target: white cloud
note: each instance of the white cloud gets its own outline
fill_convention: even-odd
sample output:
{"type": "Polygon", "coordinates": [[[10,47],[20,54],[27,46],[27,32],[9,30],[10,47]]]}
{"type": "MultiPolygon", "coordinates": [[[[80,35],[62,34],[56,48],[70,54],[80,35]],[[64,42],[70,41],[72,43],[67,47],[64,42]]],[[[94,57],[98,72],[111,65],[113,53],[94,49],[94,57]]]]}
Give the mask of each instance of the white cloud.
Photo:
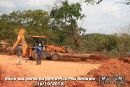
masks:
{"type": "Polygon", "coordinates": [[[17,0],[12,0],[13,4],[14,2],[16,7],[14,10],[16,11],[17,10],[23,11],[24,10],[31,10],[40,9],[47,10],[47,11],[51,9],[53,7],[56,0],[19,0],[15,1],[17,0]]]}
{"type": "Polygon", "coordinates": [[[40,0],[27,0],[26,3],[28,6],[33,6],[31,7],[36,6],[40,6],[44,5],[46,1],[40,0]]]}
{"type": "Polygon", "coordinates": [[[107,3],[102,5],[101,4],[102,11],[110,15],[117,16],[115,17],[120,17],[121,16],[120,13],[120,7],[118,7],[118,5],[107,3]]]}
{"type": "Polygon", "coordinates": [[[10,1],[0,1],[0,8],[14,8],[16,6],[10,1]]]}
{"type": "Polygon", "coordinates": [[[130,16],[129,18],[130,12],[130,8],[125,6],[125,5],[114,3],[116,2],[112,2],[112,0],[108,1],[110,2],[104,1],[99,5],[93,6],[85,6],[84,4],[83,9],[83,13],[86,14],[87,17],[86,17],[83,25],[81,26],[87,29],[87,33],[108,33],[106,34],[114,33],[118,32],[121,26],[125,26],[129,24],[130,22],[130,16]]]}

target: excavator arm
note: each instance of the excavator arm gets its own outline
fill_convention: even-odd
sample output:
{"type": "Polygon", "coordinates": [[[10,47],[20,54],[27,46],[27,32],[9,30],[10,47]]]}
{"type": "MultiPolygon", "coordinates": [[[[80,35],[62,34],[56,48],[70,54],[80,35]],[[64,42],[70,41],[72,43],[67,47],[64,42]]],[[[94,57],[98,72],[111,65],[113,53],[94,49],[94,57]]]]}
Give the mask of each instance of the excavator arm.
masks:
{"type": "MultiPolygon", "coordinates": [[[[21,36],[18,36],[18,37],[15,43],[14,42],[12,49],[11,47],[11,51],[14,51],[18,45],[21,41],[22,40],[21,36]]],[[[28,47],[29,46],[25,43],[20,44],[22,45],[22,53],[24,57],[26,55],[26,51],[28,47]]]]}
{"type": "Polygon", "coordinates": [[[18,37],[15,43],[14,42],[12,49],[11,47],[11,51],[15,51],[13,50],[17,47],[21,40],[21,37],[19,35],[18,37]]]}

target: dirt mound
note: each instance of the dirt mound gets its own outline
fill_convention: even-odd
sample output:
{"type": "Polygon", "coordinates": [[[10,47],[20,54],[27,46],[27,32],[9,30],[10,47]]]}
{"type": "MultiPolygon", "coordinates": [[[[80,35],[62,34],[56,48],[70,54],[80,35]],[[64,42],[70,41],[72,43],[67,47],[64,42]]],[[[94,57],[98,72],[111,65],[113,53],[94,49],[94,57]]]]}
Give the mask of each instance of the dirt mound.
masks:
{"type": "Polygon", "coordinates": [[[118,59],[122,61],[130,64],[130,58],[128,57],[124,57],[126,58],[120,58],[118,59]]]}
{"type": "Polygon", "coordinates": [[[67,87],[130,87],[130,64],[124,62],[119,60],[113,59],[112,59],[108,61],[102,65],[96,70],[95,68],[95,70],[91,70],[85,77],[95,77],[96,79],[96,81],[81,81],[79,82],[80,81],[75,82],[71,81],[73,82],[68,82],[67,85],[72,85],[67,87]],[[98,83],[99,79],[98,81],[99,76],[112,76],[110,77],[117,76],[124,76],[126,81],[124,85],[120,86],[115,84],[109,84],[99,85],[98,83]]]}

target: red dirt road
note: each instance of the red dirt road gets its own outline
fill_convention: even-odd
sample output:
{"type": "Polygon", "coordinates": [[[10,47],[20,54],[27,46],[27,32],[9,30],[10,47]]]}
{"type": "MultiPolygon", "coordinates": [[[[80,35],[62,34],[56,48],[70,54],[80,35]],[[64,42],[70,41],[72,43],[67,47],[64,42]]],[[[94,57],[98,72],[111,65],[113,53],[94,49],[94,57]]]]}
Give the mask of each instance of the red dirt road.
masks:
{"type": "MultiPolygon", "coordinates": [[[[28,62],[25,62],[25,59],[23,60],[22,65],[16,65],[16,58],[18,57],[14,56],[0,55],[0,87],[40,87],[35,85],[35,83],[37,83],[37,81],[25,81],[27,80],[21,81],[7,81],[6,82],[5,77],[17,77],[15,78],[22,77],[26,78],[29,77],[76,77],[80,76],[87,77],[92,77],[96,78],[97,77],[97,79],[94,81],[63,81],[65,85],[65,87],[130,87],[130,65],[129,61],[124,60],[112,59],[105,61],[98,60],[98,64],[97,65],[97,60],[93,62],[72,62],[54,61],[50,61],[44,60],[42,61],[42,65],[36,65],[36,61],[32,61],[28,60],[28,62]],[[109,84],[99,85],[97,80],[98,78],[100,76],[124,76],[125,80],[125,84],[124,85],[114,84],[109,84]]],[[[54,87],[54,86],[39,86],[42,87],[54,87]]],[[[128,60],[130,59],[128,58],[127,58],[128,60]]],[[[61,87],[62,86],[58,86],[59,87],[61,87]]]]}
{"type": "Polygon", "coordinates": [[[90,64],[77,62],[75,63],[71,62],[67,62],[51,61],[47,61],[43,60],[41,65],[36,65],[36,61],[32,61],[28,60],[29,61],[25,62],[25,58],[22,62],[22,65],[16,65],[16,56],[10,56],[0,55],[0,65],[2,66],[6,66],[11,68],[12,66],[12,71],[14,68],[14,70],[18,68],[20,69],[21,67],[24,71],[22,72],[27,72],[32,74],[36,76],[49,77],[61,77],[59,76],[65,77],[69,77],[69,76],[71,77],[83,75],[86,75],[86,73],[93,69],[97,69],[101,64],[90,64]]]}
{"type": "MultiPolygon", "coordinates": [[[[36,61],[32,61],[28,60],[29,61],[25,62],[25,58],[22,62],[22,65],[16,65],[16,58],[18,57],[14,56],[0,55],[0,69],[2,73],[1,74],[1,78],[4,79],[6,77],[35,77],[33,76],[38,77],[69,77],[82,76],[86,75],[89,71],[93,69],[97,69],[101,64],[91,64],[79,62],[66,62],[54,61],[50,61],[44,60],[42,61],[42,65],[36,65],[36,61]]],[[[22,82],[17,82],[21,84],[17,85],[16,86],[17,81],[15,82],[16,81],[10,82],[3,82],[3,79],[0,84],[3,87],[13,87],[11,86],[16,87],[29,87],[26,85],[29,85],[31,87],[31,82],[30,85],[27,81],[26,83],[22,82]],[[16,83],[13,85],[11,84],[16,83]]]]}

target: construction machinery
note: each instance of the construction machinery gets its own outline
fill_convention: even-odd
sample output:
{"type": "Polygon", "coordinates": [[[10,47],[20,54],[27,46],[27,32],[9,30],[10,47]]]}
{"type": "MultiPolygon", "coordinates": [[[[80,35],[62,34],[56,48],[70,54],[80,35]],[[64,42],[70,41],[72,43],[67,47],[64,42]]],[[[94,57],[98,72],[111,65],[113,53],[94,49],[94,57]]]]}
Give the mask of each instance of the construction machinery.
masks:
{"type": "Polygon", "coordinates": [[[66,46],[67,47],[63,46],[58,46],[52,45],[48,45],[47,37],[45,36],[31,36],[32,40],[33,38],[32,43],[33,43],[32,46],[29,46],[27,51],[27,55],[28,55],[30,59],[32,59],[36,60],[37,56],[37,52],[36,49],[35,49],[39,41],[40,42],[42,43],[43,50],[42,57],[43,58],[56,60],[59,58],[61,52],[62,53],[68,53],[72,51],[71,48],[70,48],[66,46]]]}
{"type": "Polygon", "coordinates": [[[103,58],[99,55],[95,54],[79,54],[73,53],[72,49],[70,47],[66,46],[61,46],[49,45],[47,40],[47,36],[31,36],[32,40],[33,39],[30,45],[27,44],[24,37],[25,33],[25,30],[23,29],[21,29],[18,34],[18,37],[16,41],[11,49],[11,51],[14,51],[15,48],[20,45],[21,47],[22,45],[23,56],[25,57],[29,57],[31,59],[36,60],[37,58],[37,52],[36,48],[37,48],[39,42],[40,42],[43,49],[42,58],[56,60],[65,60],[70,61],[68,60],[73,60],[73,59],[77,61],[77,59],[82,60],[80,61],[85,61],[90,58],[91,59],[98,59],[103,58]]]}
{"type": "Polygon", "coordinates": [[[33,45],[31,47],[30,45],[27,52],[28,54],[30,59],[36,60],[37,58],[37,53],[36,49],[35,49],[39,42],[42,43],[43,52],[42,54],[42,58],[48,59],[51,60],[58,60],[71,61],[69,60],[76,61],[87,61],[85,60],[90,59],[99,60],[103,58],[101,55],[95,54],[81,54],[73,53],[72,49],[70,48],[72,47],[66,46],[62,46],[48,45],[48,41],[46,36],[31,36],[33,45]]]}

